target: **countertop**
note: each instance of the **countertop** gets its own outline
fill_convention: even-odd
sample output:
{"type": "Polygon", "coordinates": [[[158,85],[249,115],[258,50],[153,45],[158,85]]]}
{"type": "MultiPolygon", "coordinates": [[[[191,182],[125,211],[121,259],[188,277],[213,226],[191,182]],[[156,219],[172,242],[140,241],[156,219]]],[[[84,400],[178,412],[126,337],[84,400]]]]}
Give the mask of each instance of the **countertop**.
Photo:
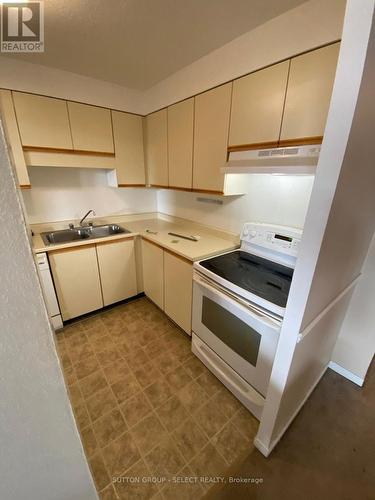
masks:
{"type": "Polygon", "coordinates": [[[77,221],[68,221],[39,224],[35,224],[30,226],[34,233],[32,240],[34,253],[46,252],[96,243],[112,241],[140,236],[192,262],[238,248],[239,244],[239,235],[216,229],[184,219],[169,216],[157,213],[149,213],[151,214],[119,215],[90,219],[95,225],[113,223],[118,224],[130,231],[130,233],[95,239],[85,240],[53,245],[45,245],[40,234],[42,232],[68,228],[70,222],[78,226],[77,221]],[[182,238],[169,235],[169,231],[190,236],[191,235],[198,237],[198,241],[190,241],[182,238]]]}

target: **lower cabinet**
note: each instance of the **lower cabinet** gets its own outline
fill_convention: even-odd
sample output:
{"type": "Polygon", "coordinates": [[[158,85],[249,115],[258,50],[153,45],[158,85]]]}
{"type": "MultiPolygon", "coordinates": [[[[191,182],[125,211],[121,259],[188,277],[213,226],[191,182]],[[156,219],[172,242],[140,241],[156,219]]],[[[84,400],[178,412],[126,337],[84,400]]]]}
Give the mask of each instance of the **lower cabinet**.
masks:
{"type": "Polygon", "coordinates": [[[160,309],[164,310],[164,292],[163,261],[163,254],[164,252],[162,248],[145,240],[142,240],[142,252],[143,274],[143,284],[145,293],[160,309]]]}
{"type": "Polygon", "coordinates": [[[103,307],[103,303],[100,282],[98,264],[95,245],[88,245],[84,246],[54,251],[49,253],[49,258],[61,312],[63,320],[65,321],[103,307]]]}
{"type": "Polygon", "coordinates": [[[112,304],[133,296],[137,294],[136,266],[135,261],[134,239],[127,239],[113,242],[106,242],[97,244],[97,254],[104,306],[112,304]]]}
{"type": "Polygon", "coordinates": [[[193,271],[192,264],[188,261],[164,250],[164,310],[167,315],[186,332],[190,335],[191,333],[192,294],[192,277],[193,271]]]}
{"type": "Polygon", "coordinates": [[[177,324],[187,333],[191,336],[192,283],[192,276],[193,270],[192,263],[146,240],[142,240],[143,281],[145,294],[177,324]]]}
{"type": "Polygon", "coordinates": [[[49,259],[63,320],[68,320],[130,297],[137,294],[136,268],[135,264],[134,239],[119,240],[58,250],[49,252],[49,259]]]}

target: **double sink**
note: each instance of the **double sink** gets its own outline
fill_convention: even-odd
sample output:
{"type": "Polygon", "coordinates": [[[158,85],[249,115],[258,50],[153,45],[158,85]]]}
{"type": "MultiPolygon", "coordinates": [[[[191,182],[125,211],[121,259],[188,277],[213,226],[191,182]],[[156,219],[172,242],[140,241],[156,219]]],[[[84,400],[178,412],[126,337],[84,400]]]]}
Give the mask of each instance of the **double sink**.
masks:
{"type": "Polygon", "coordinates": [[[46,245],[61,244],[75,241],[108,237],[120,234],[130,233],[130,231],[116,224],[110,224],[108,225],[104,225],[92,226],[92,225],[81,227],[73,227],[69,229],[41,233],[41,237],[46,245]]]}

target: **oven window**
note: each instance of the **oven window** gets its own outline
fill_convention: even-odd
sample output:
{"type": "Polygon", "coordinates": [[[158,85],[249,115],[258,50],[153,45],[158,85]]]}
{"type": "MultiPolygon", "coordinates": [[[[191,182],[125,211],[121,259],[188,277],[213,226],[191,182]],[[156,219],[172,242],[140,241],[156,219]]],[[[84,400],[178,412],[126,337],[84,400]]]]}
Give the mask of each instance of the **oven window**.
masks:
{"type": "Polygon", "coordinates": [[[202,312],[202,322],[210,331],[230,348],[252,365],[256,366],[261,339],[261,335],[248,325],[227,310],[203,295],[202,312]]]}

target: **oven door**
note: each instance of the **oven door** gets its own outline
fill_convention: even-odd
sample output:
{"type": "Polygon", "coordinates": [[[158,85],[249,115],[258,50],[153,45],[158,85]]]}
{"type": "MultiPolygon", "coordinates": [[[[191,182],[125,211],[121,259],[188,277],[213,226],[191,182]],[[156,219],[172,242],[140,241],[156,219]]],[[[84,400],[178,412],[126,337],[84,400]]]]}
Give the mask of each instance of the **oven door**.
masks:
{"type": "Polygon", "coordinates": [[[279,336],[281,323],[246,303],[218,285],[195,273],[193,291],[193,332],[238,374],[265,398],[271,372],[279,336]]]}

